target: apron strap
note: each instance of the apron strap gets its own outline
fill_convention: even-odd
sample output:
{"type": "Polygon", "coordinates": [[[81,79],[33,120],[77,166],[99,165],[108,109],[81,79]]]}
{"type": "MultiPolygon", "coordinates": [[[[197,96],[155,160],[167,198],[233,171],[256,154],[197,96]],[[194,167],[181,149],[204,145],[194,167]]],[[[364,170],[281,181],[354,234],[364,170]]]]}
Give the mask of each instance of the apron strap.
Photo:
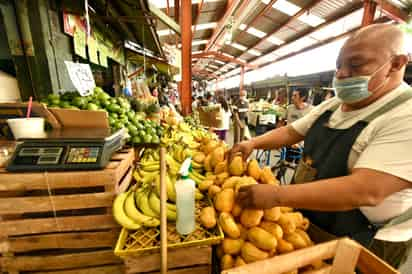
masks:
{"type": "Polygon", "coordinates": [[[412,89],[407,89],[402,94],[386,104],[385,105],[369,115],[365,118],[361,120],[369,123],[370,122],[381,115],[387,112],[400,105],[406,101],[412,98],[412,89]]]}

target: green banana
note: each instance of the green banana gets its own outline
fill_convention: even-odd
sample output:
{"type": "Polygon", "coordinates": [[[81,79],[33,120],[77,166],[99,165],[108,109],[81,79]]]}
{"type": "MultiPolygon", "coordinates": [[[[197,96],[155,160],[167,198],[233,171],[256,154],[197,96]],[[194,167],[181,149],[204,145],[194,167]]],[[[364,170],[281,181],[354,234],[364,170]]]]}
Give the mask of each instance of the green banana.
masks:
{"type": "Polygon", "coordinates": [[[113,205],[113,215],[118,224],[119,224],[125,228],[131,230],[136,230],[140,228],[141,224],[137,223],[126,215],[124,208],[125,201],[128,195],[129,194],[125,192],[120,194],[115,198],[113,205]]]}
{"type": "Polygon", "coordinates": [[[156,218],[147,216],[142,213],[138,210],[136,206],[135,195],[133,191],[129,191],[128,195],[125,201],[124,207],[126,215],[134,221],[144,226],[151,227],[156,227],[160,225],[160,221],[156,218]]]}

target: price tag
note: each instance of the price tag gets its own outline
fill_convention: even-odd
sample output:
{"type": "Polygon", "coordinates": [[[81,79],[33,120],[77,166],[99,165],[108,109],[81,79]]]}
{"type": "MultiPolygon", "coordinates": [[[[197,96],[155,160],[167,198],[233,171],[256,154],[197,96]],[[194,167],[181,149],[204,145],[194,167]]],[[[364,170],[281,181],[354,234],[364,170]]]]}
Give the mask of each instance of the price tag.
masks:
{"type": "Polygon", "coordinates": [[[92,94],[94,87],[96,86],[95,83],[91,69],[89,64],[76,63],[68,61],[65,61],[66,66],[71,80],[74,86],[81,96],[86,96],[92,94]]]}
{"type": "Polygon", "coordinates": [[[76,28],[74,32],[73,38],[74,40],[74,48],[75,54],[80,56],[85,59],[87,59],[86,50],[86,36],[85,32],[81,31],[80,29],[76,28]]]}
{"type": "Polygon", "coordinates": [[[98,51],[97,44],[95,39],[91,37],[89,37],[88,44],[88,48],[89,58],[91,62],[95,64],[99,64],[98,54],[97,51],[98,51]]]}

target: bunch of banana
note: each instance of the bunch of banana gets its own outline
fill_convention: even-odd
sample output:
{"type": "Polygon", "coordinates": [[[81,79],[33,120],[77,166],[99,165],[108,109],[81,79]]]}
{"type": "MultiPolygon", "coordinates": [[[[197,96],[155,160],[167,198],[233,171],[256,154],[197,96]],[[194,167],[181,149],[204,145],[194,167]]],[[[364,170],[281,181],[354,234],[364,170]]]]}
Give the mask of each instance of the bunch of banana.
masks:
{"type": "Polygon", "coordinates": [[[194,169],[189,172],[189,178],[193,180],[197,185],[204,181],[206,178],[206,177],[199,173],[194,169]]]}
{"type": "Polygon", "coordinates": [[[119,194],[116,198],[113,205],[113,214],[116,221],[122,226],[127,229],[132,230],[137,230],[143,226],[152,227],[156,227],[160,225],[159,219],[155,215],[151,216],[147,214],[141,210],[137,206],[137,198],[133,190],[119,194]]]}

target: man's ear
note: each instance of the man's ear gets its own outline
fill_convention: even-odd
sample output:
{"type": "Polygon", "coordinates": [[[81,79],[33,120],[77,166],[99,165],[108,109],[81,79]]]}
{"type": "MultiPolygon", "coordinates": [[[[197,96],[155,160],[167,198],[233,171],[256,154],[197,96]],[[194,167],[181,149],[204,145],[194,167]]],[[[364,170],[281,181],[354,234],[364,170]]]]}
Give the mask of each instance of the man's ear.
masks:
{"type": "Polygon", "coordinates": [[[400,55],[398,55],[393,58],[391,72],[399,71],[401,69],[408,64],[409,58],[409,56],[404,54],[400,55]]]}

